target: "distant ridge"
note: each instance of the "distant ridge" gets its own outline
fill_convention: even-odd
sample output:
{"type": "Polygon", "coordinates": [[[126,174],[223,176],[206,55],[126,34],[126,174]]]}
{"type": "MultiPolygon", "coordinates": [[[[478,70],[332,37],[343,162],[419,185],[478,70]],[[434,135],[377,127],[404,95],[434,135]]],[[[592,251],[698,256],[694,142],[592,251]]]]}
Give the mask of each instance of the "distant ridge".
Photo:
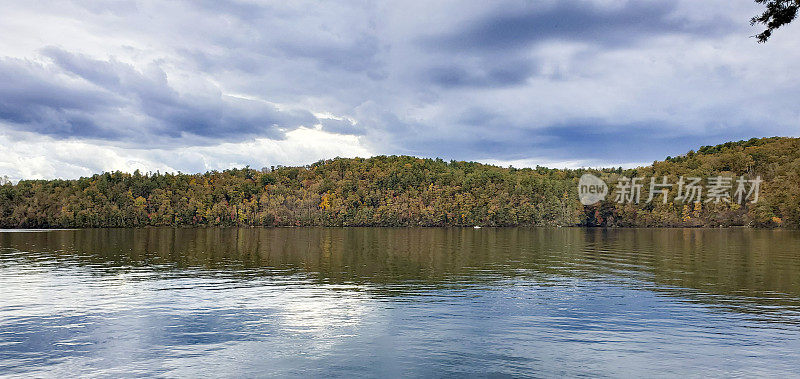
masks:
{"type": "MultiPolygon", "coordinates": [[[[370,158],[335,158],[300,167],[280,167],[258,170],[248,168],[192,174],[151,174],[111,172],[73,180],[27,180],[0,186],[0,226],[8,228],[121,227],[163,226],[554,226],[709,226],[799,227],[800,220],[800,138],[772,137],[707,146],[636,169],[566,170],[543,168],[506,168],[472,162],[425,159],[407,156],[378,156],[370,158]],[[623,177],[667,177],[674,183],[678,177],[746,176],[763,178],[759,202],[755,204],[713,203],[685,204],[673,201],[642,204],[620,204],[609,198],[597,205],[583,206],[577,200],[577,180],[583,173],[592,173],[612,186],[623,177]]],[[[671,188],[670,198],[675,197],[676,188],[671,188]]]]}

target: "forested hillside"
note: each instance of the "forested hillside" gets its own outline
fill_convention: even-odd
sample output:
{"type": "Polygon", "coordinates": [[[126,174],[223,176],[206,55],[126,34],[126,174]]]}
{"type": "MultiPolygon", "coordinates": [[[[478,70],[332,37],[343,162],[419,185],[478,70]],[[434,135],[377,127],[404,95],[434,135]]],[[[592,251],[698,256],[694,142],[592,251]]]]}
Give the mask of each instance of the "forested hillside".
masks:
{"type": "MultiPolygon", "coordinates": [[[[767,138],[706,147],[638,169],[562,170],[543,168],[506,168],[476,163],[400,156],[327,160],[301,167],[275,167],[258,170],[247,168],[197,174],[128,173],[112,172],[74,180],[27,180],[0,186],[0,227],[120,227],[165,226],[497,226],[572,225],[629,226],[728,226],[732,225],[798,227],[800,223],[800,138],[767,138]],[[577,192],[578,177],[588,172],[598,176],[613,188],[621,177],[667,177],[673,183],[681,176],[761,176],[763,182],[758,203],[719,202],[682,203],[677,201],[623,204],[614,201],[613,192],[603,202],[590,206],[580,205],[577,192]]],[[[648,197],[646,184],[642,197],[648,197]]]]}

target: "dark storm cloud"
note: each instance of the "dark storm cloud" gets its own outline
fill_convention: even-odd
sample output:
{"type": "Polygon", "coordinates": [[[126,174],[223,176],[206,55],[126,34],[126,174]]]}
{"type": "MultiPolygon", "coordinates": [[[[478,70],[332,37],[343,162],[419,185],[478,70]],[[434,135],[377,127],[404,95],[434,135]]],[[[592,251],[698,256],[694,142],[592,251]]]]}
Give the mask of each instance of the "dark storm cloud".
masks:
{"type": "Polygon", "coordinates": [[[240,139],[256,135],[278,138],[283,134],[278,128],[295,128],[301,125],[313,125],[318,122],[313,115],[305,111],[280,111],[274,106],[263,102],[223,95],[217,87],[207,87],[200,93],[179,93],[169,85],[166,73],[159,68],[153,67],[147,72],[139,72],[130,65],[113,61],[99,61],[53,48],[47,48],[44,53],[63,69],[113,93],[122,95],[136,107],[140,112],[161,124],[161,128],[154,130],[174,138],[187,134],[210,138],[240,139]]]}
{"type": "Polygon", "coordinates": [[[31,61],[5,58],[0,60],[0,121],[20,126],[25,130],[43,134],[66,137],[73,136],[91,136],[99,138],[114,138],[120,136],[120,131],[112,128],[103,128],[94,122],[94,115],[109,107],[113,107],[118,99],[97,88],[58,77],[58,72],[31,61]]]}
{"type": "Polygon", "coordinates": [[[427,78],[432,82],[442,87],[448,88],[467,87],[504,87],[522,84],[537,71],[533,62],[521,59],[509,59],[502,62],[491,61],[483,62],[479,65],[459,64],[454,63],[449,65],[434,67],[427,70],[427,78]]]}
{"type": "Polygon", "coordinates": [[[0,79],[4,79],[0,85],[0,119],[29,131],[60,137],[96,138],[127,141],[132,140],[140,141],[153,140],[180,144],[179,138],[186,137],[197,143],[205,139],[240,140],[256,136],[281,138],[284,132],[303,125],[312,126],[319,122],[309,111],[295,110],[279,110],[273,105],[260,101],[225,95],[217,88],[204,82],[200,92],[182,93],[171,87],[165,72],[156,66],[142,72],[127,64],[113,60],[103,61],[72,53],[57,48],[49,47],[42,50],[43,54],[51,59],[53,64],[48,66],[28,62],[7,60],[0,62],[0,79]],[[125,119],[124,114],[129,114],[135,119],[125,119]]]}
{"type": "Polygon", "coordinates": [[[676,3],[669,1],[626,1],[617,5],[601,6],[591,2],[576,0],[564,0],[536,6],[515,7],[511,5],[486,15],[476,20],[470,20],[460,29],[424,39],[423,44],[428,48],[455,51],[508,51],[551,40],[578,41],[593,45],[606,46],[626,44],[651,36],[675,33],[688,33],[700,36],[706,36],[730,29],[734,26],[730,21],[722,19],[709,23],[694,23],[674,15],[676,3]]]}

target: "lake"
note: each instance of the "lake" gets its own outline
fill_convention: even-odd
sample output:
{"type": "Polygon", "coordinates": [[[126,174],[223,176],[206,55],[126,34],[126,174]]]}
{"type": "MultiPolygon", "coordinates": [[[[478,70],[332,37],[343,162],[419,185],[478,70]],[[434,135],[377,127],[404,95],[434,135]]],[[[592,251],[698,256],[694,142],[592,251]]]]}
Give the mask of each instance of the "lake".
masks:
{"type": "Polygon", "coordinates": [[[432,228],[152,229],[30,230],[0,231],[0,374],[38,376],[351,376],[635,376],[788,376],[800,373],[800,232],[783,230],[721,229],[432,228]]]}

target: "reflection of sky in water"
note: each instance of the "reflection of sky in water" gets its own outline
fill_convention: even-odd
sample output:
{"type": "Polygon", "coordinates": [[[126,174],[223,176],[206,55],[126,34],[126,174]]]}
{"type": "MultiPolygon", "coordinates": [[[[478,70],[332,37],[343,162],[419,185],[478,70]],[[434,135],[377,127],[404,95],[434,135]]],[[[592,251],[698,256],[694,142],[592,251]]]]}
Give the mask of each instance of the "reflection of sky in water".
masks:
{"type": "MultiPolygon", "coordinates": [[[[276,350],[270,353],[271,357],[285,355],[288,360],[300,354],[313,356],[328,353],[339,340],[353,336],[363,316],[381,314],[373,308],[376,303],[365,295],[342,286],[320,286],[305,284],[301,277],[290,286],[281,285],[288,278],[280,278],[278,285],[268,278],[240,286],[229,280],[176,278],[172,279],[142,280],[141,274],[133,281],[125,275],[98,277],[62,269],[51,272],[40,269],[2,275],[0,288],[5,288],[4,301],[0,307],[3,351],[0,355],[0,369],[22,372],[38,367],[46,367],[46,372],[67,374],[73,370],[103,369],[113,371],[146,370],[167,371],[175,369],[170,363],[203,359],[206,354],[225,356],[225,351],[238,351],[248,357],[261,342],[274,341],[276,350]],[[143,362],[151,362],[148,368],[139,367],[143,362]]],[[[214,363],[224,365],[235,364],[235,360],[214,363]]]]}
{"type": "Polygon", "coordinates": [[[313,376],[366,374],[372,376],[471,374],[610,375],[621,372],[632,376],[731,375],[783,375],[796,372],[800,358],[800,320],[794,308],[774,306],[783,317],[764,321],[749,313],[733,311],[725,304],[740,301],[739,297],[655,284],[648,275],[572,276],[493,264],[491,269],[473,269],[471,278],[453,277],[438,285],[358,282],[323,283],[314,272],[302,273],[274,269],[272,274],[237,277],[226,271],[191,268],[161,271],[146,266],[121,268],[117,273],[97,275],[98,267],[43,253],[24,253],[3,248],[0,252],[0,373],[73,377],[80,374],[192,376],[222,374],[231,376],[278,375],[313,376]]]}
{"type": "Polygon", "coordinates": [[[40,272],[2,276],[0,286],[6,289],[2,309],[3,371],[63,375],[81,373],[119,374],[123,373],[195,375],[212,372],[248,375],[259,373],[288,374],[314,374],[366,372],[391,374],[496,373],[522,374],[535,369],[551,374],[612,373],[621,370],[632,373],[691,372],[698,370],[717,375],[791,372],[800,348],[800,335],[795,325],[762,325],[734,313],[712,311],[703,306],[641,290],[579,279],[565,279],[546,285],[520,280],[502,282],[487,288],[479,286],[394,297],[370,296],[368,291],[313,284],[274,285],[268,278],[240,287],[226,280],[207,279],[125,280],[124,275],[114,278],[40,272]]]}

